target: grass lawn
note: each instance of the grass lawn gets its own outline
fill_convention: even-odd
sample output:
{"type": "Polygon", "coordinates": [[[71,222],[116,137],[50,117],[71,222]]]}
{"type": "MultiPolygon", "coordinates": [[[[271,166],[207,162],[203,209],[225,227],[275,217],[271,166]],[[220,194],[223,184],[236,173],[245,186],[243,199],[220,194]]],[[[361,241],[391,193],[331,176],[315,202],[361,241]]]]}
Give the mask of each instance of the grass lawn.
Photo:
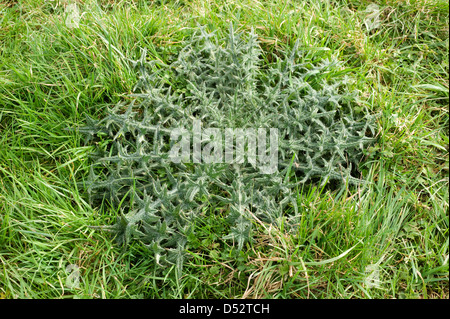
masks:
{"type": "Polygon", "coordinates": [[[76,1],[81,16],[78,27],[67,25],[65,9],[72,0],[26,0],[10,1],[0,0],[0,298],[399,298],[449,298],[449,3],[441,0],[400,1],[326,0],[292,1],[213,0],[175,1],[129,1],[84,0],[76,1]],[[223,238],[228,232],[227,211],[206,205],[204,216],[194,224],[196,236],[190,241],[182,274],[171,267],[162,269],[155,262],[153,253],[137,240],[123,250],[102,227],[116,222],[118,211],[105,205],[90,205],[83,184],[90,172],[95,143],[84,143],[84,137],[74,128],[86,125],[86,115],[100,120],[109,108],[128,99],[138,80],[138,74],[131,66],[130,61],[140,59],[142,47],[147,50],[147,59],[168,62],[175,58],[198,24],[223,36],[232,23],[241,32],[255,30],[266,61],[298,43],[312,57],[332,56],[342,62],[342,72],[349,77],[348,90],[358,94],[358,104],[377,116],[377,144],[368,149],[360,168],[367,182],[357,186],[335,188],[306,183],[298,189],[297,201],[299,224],[290,228],[253,220],[253,239],[239,251],[233,243],[223,238]]]}

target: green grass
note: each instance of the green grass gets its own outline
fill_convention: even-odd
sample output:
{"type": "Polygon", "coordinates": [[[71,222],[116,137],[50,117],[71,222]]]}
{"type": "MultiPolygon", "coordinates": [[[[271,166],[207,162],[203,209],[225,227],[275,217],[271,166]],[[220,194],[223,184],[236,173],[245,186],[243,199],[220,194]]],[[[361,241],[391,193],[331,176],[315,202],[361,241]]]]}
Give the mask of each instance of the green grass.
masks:
{"type": "Polygon", "coordinates": [[[64,1],[0,1],[0,298],[380,298],[449,298],[449,260],[449,204],[448,39],[449,9],[447,1],[377,1],[381,9],[379,27],[368,31],[364,22],[369,1],[153,1],[93,1],[78,1],[80,11],[84,12],[79,29],[68,29],[64,22],[64,1]],[[233,244],[220,238],[227,226],[226,211],[206,206],[203,217],[196,226],[197,237],[193,243],[181,277],[171,268],[161,274],[150,252],[136,243],[124,252],[108,233],[92,227],[114,223],[117,212],[101,207],[91,207],[78,183],[88,175],[92,146],[85,146],[79,133],[66,128],[82,125],[86,114],[98,119],[112,106],[132,92],[138,78],[128,61],[139,58],[141,47],[147,48],[149,58],[170,61],[198,23],[225,34],[231,21],[236,22],[240,31],[255,28],[268,60],[298,40],[312,56],[324,50],[342,61],[351,80],[350,88],[360,94],[359,103],[378,115],[379,143],[368,152],[362,170],[370,184],[338,191],[309,184],[298,190],[299,226],[291,229],[265,224],[255,220],[255,240],[238,253],[233,244]],[[78,289],[67,284],[67,265],[78,265],[81,277],[78,289]],[[380,284],[372,287],[367,280],[367,270],[374,264],[378,267],[380,284]]]}

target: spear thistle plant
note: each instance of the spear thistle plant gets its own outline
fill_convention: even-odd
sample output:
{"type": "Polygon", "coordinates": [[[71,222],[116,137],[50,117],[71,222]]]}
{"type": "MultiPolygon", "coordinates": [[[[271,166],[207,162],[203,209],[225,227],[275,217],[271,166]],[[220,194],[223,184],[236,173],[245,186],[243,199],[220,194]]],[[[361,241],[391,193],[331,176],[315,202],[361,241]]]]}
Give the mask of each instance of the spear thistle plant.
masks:
{"type": "MultiPolygon", "coordinates": [[[[121,103],[112,108],[102,120],[88,118],[87,125],[79,130],[86,134],[86,141],[101,140],[86,185],[92,206],[106,200],[114,207],[120,207],[121,214],[113,228],[119,243],[125,245],[134,240],[141,241],[153,252],[157,263],[164,266],[174,264],[181,271],[185,249],[194,233],[193,221],[204,213],[206,207],[226,208],[231,233],[223,234],[223,240],[232,240],[239,250],[252,236],[252,220],[256,217],[268,223],[276,223],[283,217],[292,224],[297,216],[297,190],[299,185],[311,181],[346,183],[355,184],[360,183],[357,166],[367,145],[374,142],[375,126],[372,115],[353,112],[354,96],[345,92],[345,78],[333,75],[340,69],[339,61],[324,59],[318,62],[309,59],[296,43],[292,50],[272,63],[263,63],[263,53],[253,30],[247,35],[236,33],[232,26],[225,41],[201,28],[188,40],[175,61],[168,64],[157,61],[147,61],[145,51],[139,60],[132,62],[140,74],[131,102],[121,103]],[[190,161],[170,161],[169,152],[174,143],[169,134],[176,128],[192,132],[195,119],[212,128],[253,129],[278,129],[277,170],[271,174],[263,174],[251,163],[194,163],[190,161]]],[[[201,139],[201,146],[211,141],[207,138],[201,139]]]]}

